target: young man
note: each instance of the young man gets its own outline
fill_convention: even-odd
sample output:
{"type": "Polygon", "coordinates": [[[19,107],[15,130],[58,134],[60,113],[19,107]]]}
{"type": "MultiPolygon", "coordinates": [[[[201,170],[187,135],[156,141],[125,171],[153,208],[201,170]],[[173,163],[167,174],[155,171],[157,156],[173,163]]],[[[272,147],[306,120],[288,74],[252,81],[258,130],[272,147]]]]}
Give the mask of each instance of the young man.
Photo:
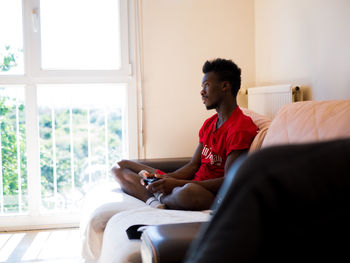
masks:
{"type": "Polygon", "coordinates": [[[112,168],[112,172],[124,191],[154,207],[162,208],[164,205],[171,209],[194,210],[202,210],[209,209],[223,181],[224,174],[235,160],[248,149],[257,132],[257,127],[249,117],[245,116],[237,105],[236,97],[241,84],[241,70],[232,60],[217,59],[212,61],[206,61],[203,67],[202,89],[200,93],[204,104],[208,110],[215,109],[217,113],[205,121],[199,133],[199,144],[191,160],[188,164],[172,173],[165,174],[154,168],[142,165],[138,163],[126,160],[122,160],[112,168]],[[158,180],[145,186],[143,178],[155,176],[158,180]],[[143,176],[138,174],[146,171],[143,176]]]}

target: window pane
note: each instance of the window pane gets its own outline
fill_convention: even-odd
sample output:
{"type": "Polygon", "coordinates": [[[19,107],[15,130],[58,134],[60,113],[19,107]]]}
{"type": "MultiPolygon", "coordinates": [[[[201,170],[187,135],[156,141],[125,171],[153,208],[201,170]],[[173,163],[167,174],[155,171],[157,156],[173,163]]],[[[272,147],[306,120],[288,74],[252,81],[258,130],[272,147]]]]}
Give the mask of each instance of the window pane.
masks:
{"type": "Polygon", "coordinates": [[[119,0],[41,0],[40,5],[42,56],[42,69],[56,69],[67,70],[71,69],[80,70],[114,70],[119,69],[121,64],[120,53],[120,29],[119,0]]]}
{"type": "Polygon", "coordinates": [[[0,160],[0,214],[19,213],[26,211],[28,207],[27,190],[26,151],[25,128],[24,97],[24,92],[23,87],[6,87],[0,86],[0,147],[1,151],[0,160]]]}
{"type": "Polygon", "coordinates": [[[23,48],[22,19],[22,0],[0,0],[0,75],[19,74],[24,74],[23,59],[23,48]]]}
{"type": "Polygon", "coordinates": [[[42,190],[42,205],[45,210],[72,210],[79,209],[83,196],[91,185],[104,180],[111,180],[109,169],[115,161],[126,157],[126,140],[125,117],[126,85],[120,84],[91,84],[87,85],[51,85],[39,86],[38,93],[40,144],[41,184],[42,190]]]}

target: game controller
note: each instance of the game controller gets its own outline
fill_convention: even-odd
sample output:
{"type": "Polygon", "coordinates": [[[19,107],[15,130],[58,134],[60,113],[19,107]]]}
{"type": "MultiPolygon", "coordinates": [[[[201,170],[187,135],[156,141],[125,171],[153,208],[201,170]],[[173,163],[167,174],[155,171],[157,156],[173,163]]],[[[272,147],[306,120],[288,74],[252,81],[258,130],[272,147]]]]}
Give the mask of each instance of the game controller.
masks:
{"type": "Polygon", "coordinates": [[[148,185],[154,182],[159,180],[161,178],[151,177],[149,178],[145,178],[144,181],[145,185],[148,185]]]}

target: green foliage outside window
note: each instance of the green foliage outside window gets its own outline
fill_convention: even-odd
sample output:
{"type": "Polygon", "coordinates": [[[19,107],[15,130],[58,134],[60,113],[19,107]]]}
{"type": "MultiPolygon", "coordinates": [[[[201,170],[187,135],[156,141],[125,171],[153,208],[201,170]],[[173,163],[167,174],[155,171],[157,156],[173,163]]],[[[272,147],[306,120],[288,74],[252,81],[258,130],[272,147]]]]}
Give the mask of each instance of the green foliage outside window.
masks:
{"type": "MultiPolygon", "coordinates": [[[[18,194],[18,179],[17,148],[16,125],[16,115],[15,117],[16,110],[15,108],[16,106],[13,99],[4,96],[0,98],[1,138],[1,143],[3,166],[3,177],[4,195],[9,195],[18,194]],[[7,103],[12,102],[14,103],[7,103]]],[[[19,143],[20,159],[21,167],[20,167],[22,178],[22,191],[26,189],[27,182],[24,180],[26,177],[26,171],[25,167],[26,163],[25,148],[25,140],[24,111],[24,105],[20,104],[18,109],[20,118],[19,125],[19,143]]]]}
{"type": "Polygon", "coordinates": [[[2,53],[2,61],[0,65],[0,71],[5,72],[9,71],[11,68],[17,66],[16,60],[15,57],[16,57],[15,53],[13,53],[10,46],[5,46],[5,51],[3,55],[2,53]]]}
{"type": "MultiPolygon", "coordinates": [[[[72,193],[71,156],[71,131],[74,137],[73,149],[74,159],[74,185],[79,194],[83,195],[85,186],[90,180],[97,181],[105,176],[105,170],[101,168],[101,164],[105,165],[105,119],[100,109],[90,109],[90,126],[92,158],[89,165],[88,159],[87,116],[87,109],[72,108],[72,116],[74,125],[72,132],[70,125],[70,113],[68,108],[57,108],[54,113],[55,119],[54,123],[56,143],[57,191],[61,201],[62,199],[64,204],[59,204],[59,208],[63,209],[68,208],[70,196],[77,193],[72,193]]],[[[17,212],[19,208],[18,199],[19,190],[18,181],[18,162],[16,116],[16,99],[8,96],[0,96],[0,105],[1,145],[3,186],[3,193],[5,201],[4,213],[17,212]]],[[[44,206],[49,209],[54,208],[55,203],[54,196],[53,131],[52,109],[48,107],[39,107],[38,111],[39,121],[40,151],[41,193],[44,206]]],[[[24,102],[17,102],[19,121],[19,147],[21,183],[22,204],[22,211],[27,211],[27,184],[25,126],[24,102]]],[[[122,115],[115,112],[108,115],[108,131],[109,165],[121,158],[122,148],[122,115]]],[[[10,47],[6,47],[7,52],[0,60],[0,71],[5,72],[16,66],[16,55],[10,52],[10,47]]]]}
{"type": "MultiPolygon", "coordinates": [[[[26,157],[25,152],[26,145],[25,144],[25,131],[24,108],[24,104],[20,102],[17,103],[19,120],[19,143],[17,143],[16,110],[16,100],[7,96],[0,96],[0,103],[1,149],[2,159],[3,191],[4,198],[7,204],[4,208],[5,211],[13,212],[18,210],[18,202],[17,197],[19,193],[18,177],[19,171],[21,175],[21,193],[23,197],[22,209],[26,211],[27,203],[26,197],[27,193],[26,157]],[[17,154],[19,150],[20,158],[19,162],[17,154]],[[18,164],[20,162],[20,166],[18,169],[18,164]]],[[[13,67],[17,66],[16,59],[16,54],[12,52],[10,46],[6,46],[5,49],[6,53],[2,54],[3,58],[0,57],[0,72],[7,72],[13,67]]]]}

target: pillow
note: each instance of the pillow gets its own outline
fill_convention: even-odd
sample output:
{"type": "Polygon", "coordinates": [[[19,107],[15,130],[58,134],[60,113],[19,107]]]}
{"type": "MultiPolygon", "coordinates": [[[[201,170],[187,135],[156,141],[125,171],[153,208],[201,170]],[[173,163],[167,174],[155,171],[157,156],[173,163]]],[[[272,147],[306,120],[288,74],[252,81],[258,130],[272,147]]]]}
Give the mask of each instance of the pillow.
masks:
{"type": "Polygon", "coordinates": [[[308,101],[296,102],[284,105],[275,117],[270,126],[262,147],[265,147],[275,145],[295,143],[304,143],[344,138],[350,138],[350,100],[331,100],[327,101],[308,101]]]}
{"type": "Polygon", "coordinates": [[[266,134],[271,123],[271,119],[270,118],[245,108],[241,108],[242,112],[247,116],[251,118],[254,123],[258,128],[258,132],[251,145],[249,151],[249,153],[256,151],[260,149],[264,140],[266,134]]]}

